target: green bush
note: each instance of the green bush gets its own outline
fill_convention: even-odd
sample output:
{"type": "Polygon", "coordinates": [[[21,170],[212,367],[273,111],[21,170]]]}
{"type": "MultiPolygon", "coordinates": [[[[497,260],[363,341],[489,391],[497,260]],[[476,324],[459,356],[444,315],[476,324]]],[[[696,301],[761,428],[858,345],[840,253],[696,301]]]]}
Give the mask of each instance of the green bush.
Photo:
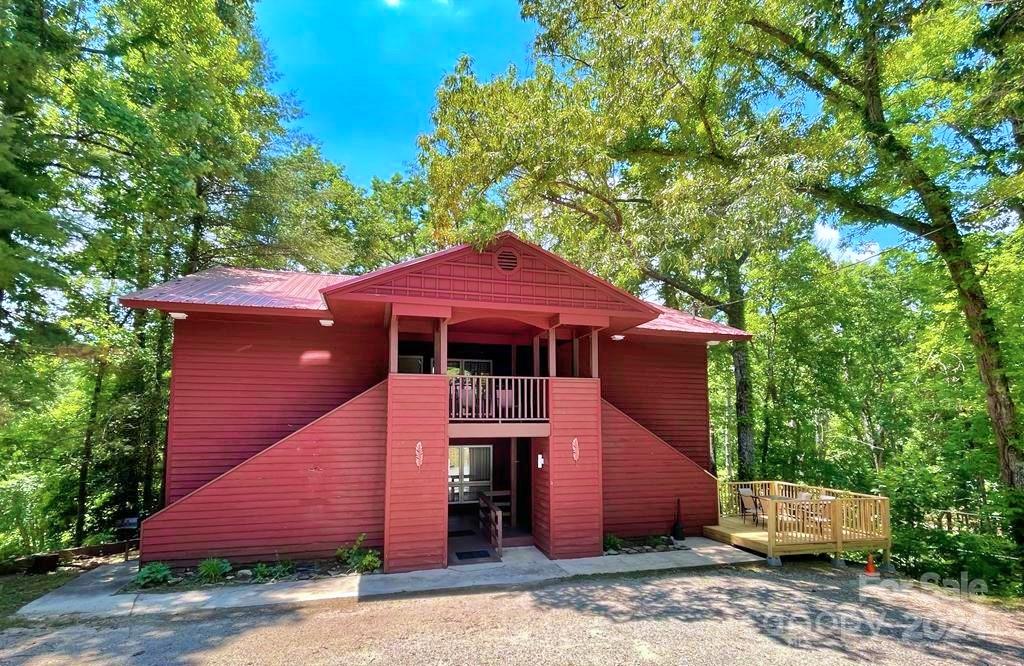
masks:
{"type": "Polygon", "coordinates": [[[135,584],[143,588],[153,587],[167,584],[172,576],[172,572],[166,564],[159,562],[153,562],[147,564],[140,568],[134,579],[135,584]]]}
{"type": "Polygon", "coordinates": [[[375,551],[362,546],[365,540],[365,533],[361,533],[351,546],[341,546],[336,552],[336,559],[351,571],[362,573],[373,571],[381,566],[381,560],[379,554],[375,551]]]}
{"type": "Polygon", "coordinates": [[[620,538],[613,534],[606,534],[604,537],[604,550],[607,551],[611,550],[620,551],[625,547],[625,542],[620,538]]]}
{"type": "Polygon", "coordinates": [[[280,561],[273,563],[266,563],[262,562],[258,563],[252,568],[253,582],[265,582],[285,577],[292,574],[294,570],[293,564],[288,561],[280,561]]]}
{"type": "Polygon", "coordinates": [[[197,571],[197,577],[201,582],[208,583],[220,582],[228,572],[230,572],[232,567],[227,560],[218,558],[208,558],[200,562],[197,571]]]}

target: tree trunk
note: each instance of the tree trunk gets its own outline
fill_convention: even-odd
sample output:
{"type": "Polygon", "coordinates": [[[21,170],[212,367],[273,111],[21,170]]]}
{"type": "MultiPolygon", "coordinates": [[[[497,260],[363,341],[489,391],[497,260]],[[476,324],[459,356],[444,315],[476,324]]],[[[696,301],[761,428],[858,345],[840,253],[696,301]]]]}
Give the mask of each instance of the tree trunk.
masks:
{"type": "Polygon", "coordinates": [[[169,335],[169,318],[163,313],[160,318],[156,342],[156,359],[154,376],[152,382],[147,391],[147,401],[150,417],[147,424],[146,445],[146,452],[144,464],[143,493],[143,501],[142,514],[147,515],[155,509],[154,496],[155,475],[159,443],[158,426],[161,402],[163,397],[162,384],[166,361],[166,348],[169,335]]]}
{"type": "MultiPolygon", "coordinates": [[[[755,459],[755,444],[752,408],[752,395],[753,391],[750,373],[749,341],[739,340],[731,342],[731,350],[734,374],[738,461],[738,480],[752,480],[754,475],[755,459]]],[[[740,329],[745,329],[745,297],[742,282],[741,269],[744,258],[728,260],[725,265],[725,274],[728,302],[721,309],[726,313],[728,325],[740,329]]]]}
{"type": "Polygon", "coordinates": [[[79,473],[77,495],[77,508],[74,535],[74,546],[81,546],[84,539],[84,532],[86,512],[86,504],[88,497],[88,481],[93,452],[93,440],[96,428],[97,417],[103,382],[107,368],[106,361],[97,361],[93,390],[90,403],[89,414],[84,436],[82,454],[79,465],[79,473]]]}
{"type": "Polygon", "coordinates": [[[987,410],[997,445],[1002,482],[1019,491],[1024,489],[1024,455],[1020,447],[1020,434],[1016,418],[1016,409],[1010,391],[999,341],[999,336],[977,273],[957,228],[951,224],[932,236],[937,252],[946,264],[959,296],[981,378],[986,391],[987,410]]]}

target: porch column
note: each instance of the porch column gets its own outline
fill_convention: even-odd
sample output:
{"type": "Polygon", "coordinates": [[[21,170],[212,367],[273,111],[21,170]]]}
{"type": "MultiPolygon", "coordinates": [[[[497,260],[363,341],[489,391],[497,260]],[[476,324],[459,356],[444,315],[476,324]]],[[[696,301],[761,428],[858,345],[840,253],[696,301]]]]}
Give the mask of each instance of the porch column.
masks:
{"type": "Polygon", "coordinates": [[[557,364],[556,349],[556,329],[553,327],[548,329],[548,363],[549,377],[554,377],[557,375],[556,368],[557,364]]]}
{"type": "Polygon", "coordinates": [[[448,333],[448,319],[439,319],[438,322],[436,336],[437,344],[435,350],[435,374],[447,375],[448,333]]]}
{"type": "Polygon", "coordinates": [[[580,377],[579,352],[579,340],[574,331],[572,341],[572,368],[571,373],[573,377],[580,377]]]}
{"type": "Polygon", "coordinates": [[[392,315],[390,319],[389,332],[389,373],[398,373],[398,316],[392,315]]]}
{"type": "Polygon", "coordinates": [[[541,334],[538,334],[533,337],[532,343],[533,359],[533,377],[540,377],[540,340],[541,334]]]}
{"type": "Polygon", "coordinates": [[[598,367],[598,329],[593,329],[590,335],[590,362],[591,378],[599,378],[598,367]]]}

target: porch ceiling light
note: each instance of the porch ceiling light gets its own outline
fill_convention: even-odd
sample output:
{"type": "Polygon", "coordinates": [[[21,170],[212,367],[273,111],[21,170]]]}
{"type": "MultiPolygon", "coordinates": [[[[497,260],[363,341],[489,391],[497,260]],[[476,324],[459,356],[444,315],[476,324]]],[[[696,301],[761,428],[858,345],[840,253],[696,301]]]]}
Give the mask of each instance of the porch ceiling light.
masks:
{"type": "Polygon", "coordinates": [[[188,314],[181,312],[168,312],[169,316],[173,319],[178,320],[183,320],[187,319],[188,314]]]}
{"type": "Polygon", "coordinates": [[[720,341],[716,340],[712,340],[707,342],[707,346],[709,347],[713,346],[718,345],[720,341]]]}
{"type": "Polygon", "coordinates": [[[611,336],[610,335],[612,341],[621,341],[625,339],[625,336],[621,334],[616,334],[611,336]]]}
{"type": "Polygon", "coordinates": [[[324,327],[330,327],[334,325],[334,320],[330,319],[320,319],[319,324],[324,327]]]}

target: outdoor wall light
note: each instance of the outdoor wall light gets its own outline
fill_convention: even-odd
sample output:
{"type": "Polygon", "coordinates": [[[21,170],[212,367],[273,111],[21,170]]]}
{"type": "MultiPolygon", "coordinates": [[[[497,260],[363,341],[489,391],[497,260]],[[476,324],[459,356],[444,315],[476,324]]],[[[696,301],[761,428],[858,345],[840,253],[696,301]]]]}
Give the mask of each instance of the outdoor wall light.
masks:
{"type": "Polygon", "coordinates": [[[334,321],[331,319],[320,319],[319,322],[321,326],[326,327],[330,327],[334,325],[334,321]]]}
{"type": "Polygon", "coordinates": [[[173,319],[178,320],[183,320],[187,319],[188,314],[180,312],[168,312],[169,316],[173,319]]]}

